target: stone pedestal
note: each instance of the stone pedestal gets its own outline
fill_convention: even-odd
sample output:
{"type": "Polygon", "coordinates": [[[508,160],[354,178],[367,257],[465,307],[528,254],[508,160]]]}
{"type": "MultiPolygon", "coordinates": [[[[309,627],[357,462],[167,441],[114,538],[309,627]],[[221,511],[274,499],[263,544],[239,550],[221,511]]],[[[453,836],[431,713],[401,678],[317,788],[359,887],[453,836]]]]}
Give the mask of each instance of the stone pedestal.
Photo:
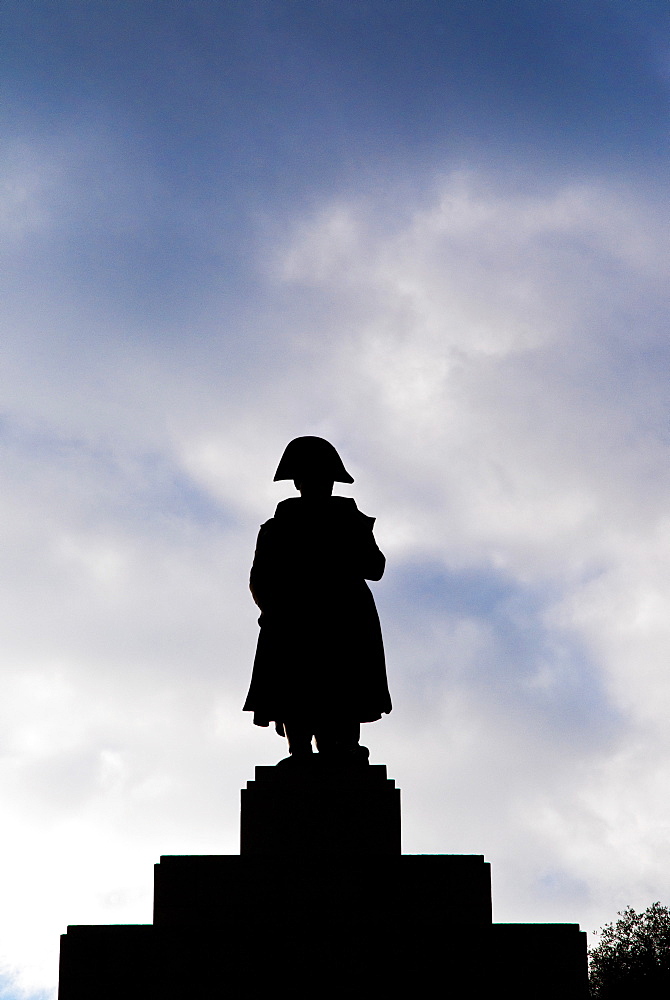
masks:
{"type": "Polygon", "coordinates": [[[401,850],[400,793],[384,765],[367,765],[344,769],[324,765],[315,753],[309,764],[297,770],[290,767],[255,767],[255,781],[249,781],[241,794],[241,855],[245,857],[273,856],[309,858],[400,856],[401,850]]]}
{"type": "Polygon", "coordinates": [[[154,892],[154,927],[189,927],[213,924],[231,930],[240,923],[249,928],[259,921],[284,921],[302,932],[332,922],[356,927],[369,935],[381,928],[388,934],[394,928],[406,928],[410,914],[413,929],[443,928],[463,923],[473,929],[491,926],[490,866],[479,856],[420,855],[389,858],[307,859],[246,858],[235,856],[164,856],[155,867],[154,892]]]}
{"type": "Polygon", "coordinates": [[[576,925],[497,925],[492,923],[490,867],[481,856],[420,855],[400,856],[400,794],[381,766],[346,771],[260,767],[242,795],[242,850],[240,856],[162,857],[155,867],[154,917],[152,926],[70,927],[62,938],[59,1000],[177,1000],[269,995],[299,1000],[340,994],[355,999],[404,992],[418,997],[438,995],[448,1000],[482,1000],[508,994],[519,1000],[581,1000],[586,997],[586,937],[576,925]]]}

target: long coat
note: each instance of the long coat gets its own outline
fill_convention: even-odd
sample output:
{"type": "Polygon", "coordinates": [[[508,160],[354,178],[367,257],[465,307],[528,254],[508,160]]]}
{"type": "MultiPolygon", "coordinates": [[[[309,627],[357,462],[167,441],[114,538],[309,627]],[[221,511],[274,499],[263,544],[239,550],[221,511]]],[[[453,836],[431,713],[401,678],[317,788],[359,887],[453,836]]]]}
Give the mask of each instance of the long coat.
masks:
{"type": "Polygon", "coordinates": [[[243,710],[253,711],[255,724],[301,719],[307,721],[336,717],[362,722],[374,721],[391,710],[380,625],[373,597],[365,581],[381,579],[386,562],[373,537],[374,519],[359,512],[353,499],[333,496],[317,502],[297,497],[280,502],[273,517],[261,526],[250,579],[251,593],[261,610],[260,631],[250,688],[243,710]]]}

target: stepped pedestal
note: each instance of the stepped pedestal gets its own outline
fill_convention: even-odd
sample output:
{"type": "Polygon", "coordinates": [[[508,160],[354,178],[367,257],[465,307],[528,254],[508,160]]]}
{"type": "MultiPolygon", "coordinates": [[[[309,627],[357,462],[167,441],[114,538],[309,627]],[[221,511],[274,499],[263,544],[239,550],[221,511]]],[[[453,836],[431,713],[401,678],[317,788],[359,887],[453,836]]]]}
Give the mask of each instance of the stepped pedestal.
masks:
{"type": "Polygon", "coordinates": [[[290,767],[255,767],[255,781],[249,781],[241,794],[241,855],[245,857],[275,856],[307,858],[399,856],[401,852],[400,793],[393,780],[387,779],[386,765],[367,765],[342,769],[322,764],[317,753],[308,764],[297,770],[290,767]]]}
{"type": "Polygon", "coordinates": [[[62,938],[59,1000],[177,1000],[272,995],[298,1000],[340,993],[351,998],[385,995],[387,991],[475,1000],[509,994],[520,1000],[579,1000],[586,997],[586,937],[576,925],[496,925],[492,923],[490,867],[481,856],[400,855],[400,794],[382,766],[329,770],[319,761],[304,770],[260,767],[242,794],[241,855],[163,857],[155,867],[154,919],[152,925],[70,927],[62,938]]]}

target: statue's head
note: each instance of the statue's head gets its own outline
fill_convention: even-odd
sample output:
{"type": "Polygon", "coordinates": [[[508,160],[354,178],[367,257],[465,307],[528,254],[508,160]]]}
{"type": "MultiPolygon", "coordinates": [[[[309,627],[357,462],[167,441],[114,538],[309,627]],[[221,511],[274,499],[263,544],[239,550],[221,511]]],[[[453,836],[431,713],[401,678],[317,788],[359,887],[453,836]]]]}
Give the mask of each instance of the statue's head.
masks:
{"type": "Polygon", "coordinates": [[[316,477],[343,483],[353,483],[353,477],[347,472],[335,447],[323,438],[312,436],[302,436],[290,441],[283,454],[273,480],[293,480],[297,483],[316,477]]]}

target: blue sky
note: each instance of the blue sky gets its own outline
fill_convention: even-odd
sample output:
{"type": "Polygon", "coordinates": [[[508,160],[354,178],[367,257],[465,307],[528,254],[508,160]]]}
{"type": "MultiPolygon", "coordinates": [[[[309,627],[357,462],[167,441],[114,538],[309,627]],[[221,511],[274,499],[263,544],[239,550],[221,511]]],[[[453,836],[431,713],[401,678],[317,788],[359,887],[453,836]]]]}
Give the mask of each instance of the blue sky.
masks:
{"type": "Polygon", "coordinates": [[[271,479],[285,442],[297,434],[317,433],[334,441],[356,481],[350,492],[376,523],[389,571],[374,589],[386,639],[394,713],[365,732],[366,743],[402,786],[405,852],[484,853],[493,865],[495,920],[577,921],[590,932],[624,908],[668,900],[670,651],[667,506],[669,434],[667,306],[668,8],[664,2],[352,0],[35,2],[2,5],[0,202],[2,347],[0,358],[2,723],[0,777],[6,860],[1,863],[0,960],[5,998],[55,995],[58,937],[69,923],[149,922],[152,866],[161,853],[236,853],[238,793],[256,765],[279,760],[284,746],[241,714],[258,628],[246,581],[258,527],[288,490],[271,479]]]}

